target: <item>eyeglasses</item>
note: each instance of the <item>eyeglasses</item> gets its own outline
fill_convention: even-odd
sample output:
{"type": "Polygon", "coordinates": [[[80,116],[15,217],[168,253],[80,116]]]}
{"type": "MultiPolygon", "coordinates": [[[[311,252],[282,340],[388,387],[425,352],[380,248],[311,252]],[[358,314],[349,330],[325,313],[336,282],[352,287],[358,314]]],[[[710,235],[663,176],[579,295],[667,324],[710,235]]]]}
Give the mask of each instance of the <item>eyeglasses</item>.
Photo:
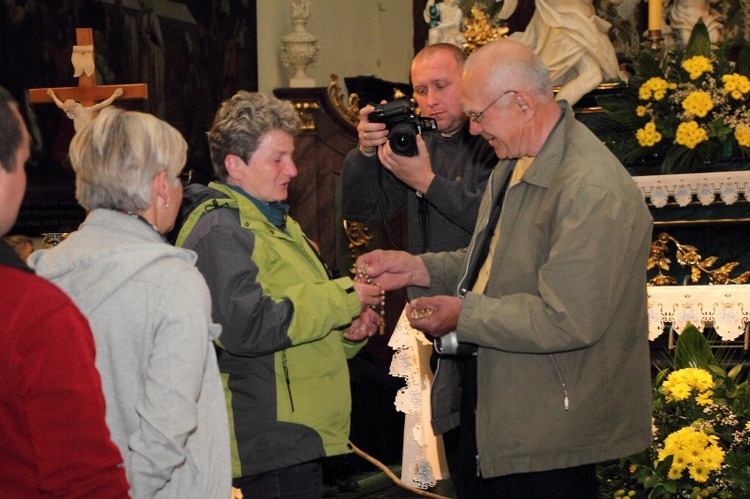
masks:
{"type": "Polygon", "coordinates": [[[179,174],[179,178],[183,188],[189,186],[192,180],[193,169],[189,169],[185,171],[183,171],[179,174]]]}
{"type": "Polygon", "coordinates": [[[506,95],[510,93],[518,93],[514,90],[508,90],[500,95],[487,106],[486,105],[485,109],[478,113],[471,111],[466,111],[466,113],[472,121],[477,123],[481,123],[480,122],[484,114],[488,110],[499,101],[506,95]]]}

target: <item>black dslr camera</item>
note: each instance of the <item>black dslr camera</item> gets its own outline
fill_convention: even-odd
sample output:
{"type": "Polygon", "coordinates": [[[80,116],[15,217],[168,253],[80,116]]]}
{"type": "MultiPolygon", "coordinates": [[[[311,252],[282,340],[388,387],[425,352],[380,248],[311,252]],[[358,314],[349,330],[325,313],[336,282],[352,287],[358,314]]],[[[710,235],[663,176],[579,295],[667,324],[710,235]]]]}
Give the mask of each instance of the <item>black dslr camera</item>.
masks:
{"type": "Polygon", "coordinates": [[[437,130],[437,124],[434,118],[424,118],[417,114],[411,101],[406,99],[400,99],[388,103],[375,105],[375,110],[368,115],[369,122],[385,123],[389,133],[389,142],[394,153],[403,156],[413,156],[417,154],[416,135],[424,132],[437,130]]]}

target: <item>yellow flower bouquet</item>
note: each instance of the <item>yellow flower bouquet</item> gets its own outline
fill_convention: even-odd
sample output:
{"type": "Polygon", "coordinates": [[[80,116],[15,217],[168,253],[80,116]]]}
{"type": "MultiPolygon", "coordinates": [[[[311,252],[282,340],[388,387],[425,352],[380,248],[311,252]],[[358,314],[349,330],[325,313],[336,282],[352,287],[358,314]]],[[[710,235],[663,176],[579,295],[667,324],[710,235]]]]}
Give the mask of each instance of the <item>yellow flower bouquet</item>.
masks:
{"type": "Polygon", "coordinates": [[[635,73],[620,95],[600,96],[597,101],[607,114],[599,133],[604,135],[603,139],[625,165],[632,165],[649,158],[658,158],[662,165],[662,173],[693,172],[702,170],[704,166],[739,153],[743,155],[750,152],[750,60],[750,51],[743,47],[735,61],[730,60],[731,47],[727,45],[712,49],[705,24],[699,20],[684,52],[673,51],[663,61],[651,52],[643,52],[634,63],[635,73]]]}
{"type": "Polygon", "coordinates": [[[653,402],[653,445],[648,449],[600,472],[608,477],[603,480],[603,488],[611,491],[609,497],[659,498],[663,497],[698,498],[750,498],[750,386],[741,364],[727,371],[722,366],[724,362],[716,358],[703,334],[693,326],[688,326],[680,336],[675,349],[674,366],[659,371],[654,377],[653,402]]]}

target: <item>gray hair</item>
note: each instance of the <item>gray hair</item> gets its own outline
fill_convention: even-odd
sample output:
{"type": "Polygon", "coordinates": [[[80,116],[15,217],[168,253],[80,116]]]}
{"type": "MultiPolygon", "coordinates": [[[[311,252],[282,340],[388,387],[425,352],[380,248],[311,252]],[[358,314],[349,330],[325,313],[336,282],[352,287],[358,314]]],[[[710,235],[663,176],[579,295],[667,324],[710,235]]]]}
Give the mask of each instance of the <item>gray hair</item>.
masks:
{"type": "Polygon", "coordinates": [[[86,124],[72,139],[69,153],[71,162],[76,175],[76,197],[80,205],[87,210],[102,208],[129,211],[146,210],[150,205],[152,192],[151,181],[159,172],[166,171],[170,179],[177,180],[186,161],[187,145],[180,132],[167,123],[149,114],[133,111],[127,111],[111,106],[102,110],[98,116],[86,124]]]}
{"type": "Polygon", "coordinates": [[[489,43],[472,54],[467,60],[464,71],[466,72],[474,70],[478,66],[488,66],[489,85],[494,88],[501,86],[515,88],[504,88],[525,92],[543,100],[554,99],[553,87],[546,66],[537,56],[519,42],[514,40],[504,39],[489,43]]]}
{"type": "Polygon", "coordinates": [[[11,174],[15,171],[16,155],[23,139],[23,130],[18,118],[12,110],[13,107],[18,109],[17,101],[13,97],[6,89],[0,86],[0,138],[0,167],[11,174]]]}
{"type": "Polygon", "coordinates": [[[279,130],[295,136],[300,129],[300,120],[292,104],[262,93],[253,93],[239,90],[232,98],[223,102],[216,114],[212,125],[207,134],[211,158],[215,174],[220,181],[224,182],[229,176],[224,162],[227,155],[233,154],[247,162],[257,149],[263,137],[272,130],[279,130]]]}

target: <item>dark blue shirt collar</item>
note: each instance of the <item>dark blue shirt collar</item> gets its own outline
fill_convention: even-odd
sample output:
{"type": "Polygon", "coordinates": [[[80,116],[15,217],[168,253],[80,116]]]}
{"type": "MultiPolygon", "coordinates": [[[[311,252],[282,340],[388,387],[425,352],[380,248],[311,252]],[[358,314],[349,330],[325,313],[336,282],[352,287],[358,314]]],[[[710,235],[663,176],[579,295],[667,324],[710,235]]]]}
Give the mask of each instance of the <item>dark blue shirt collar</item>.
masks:
{"type": "Polygon", "coordinates": [[[240,187],[235,185],[225,184],[231,189],[239,193],[251,201],[268,220],[271,223],[279,229],[285,230],[287,216],[290,208],[289,205],[277,201],[269,203],[261,201],[250,195],[240,187]]]}

